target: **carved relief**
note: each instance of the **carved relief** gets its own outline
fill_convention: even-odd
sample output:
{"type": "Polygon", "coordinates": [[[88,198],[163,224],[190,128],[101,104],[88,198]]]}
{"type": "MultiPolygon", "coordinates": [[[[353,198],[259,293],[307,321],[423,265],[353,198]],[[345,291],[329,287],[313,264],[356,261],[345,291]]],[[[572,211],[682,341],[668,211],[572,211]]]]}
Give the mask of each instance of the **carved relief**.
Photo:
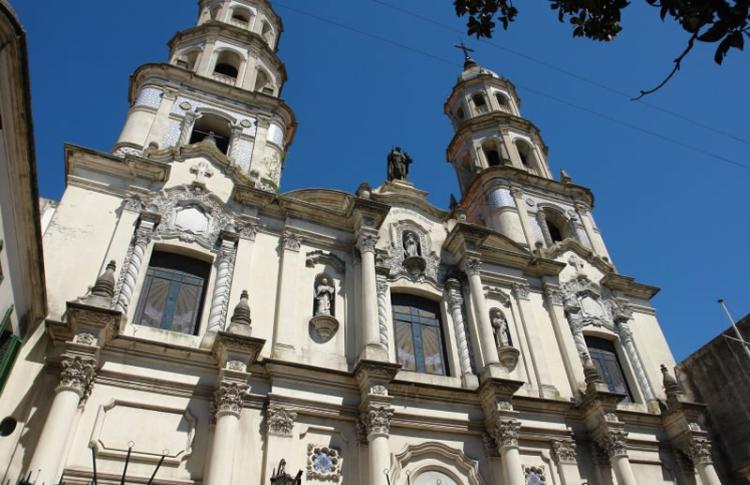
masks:
{"type": "Polygon", "coordinates": [[[451,278],[445,284],[446,288],[445,295],[454,325],[454,330],[457,341],[457,346],[462,374],[472,374],[470,349],[467,337],[463,308],[464,300],[461,291],[461,287],[458,280],[451,278]]]}
{"type": "Polygon", "coordinates": [[[379,338],[380,343],[387,351],[389,347],[388,334],[389,318],[387,308],[387,298],[389,285],[383,276],[377,276],[377,294],[378,316],[379,338]]]}
{"type": "Polygon", "coordinates": [[[543,465],[539,465],[537,466],[524,466],[524,477],[526,485],[543,485],[547,483],[546,481],[545,470],[543,465]]]}
{"type": "Polygon", "coordinates": [[[337,331],[339,327],[339,323],[335,316],[335,299],[336,289],[332,278],[328,275],[324,273],[316,277],[313,290],[313,316],[310,321],[311,333],[313,339],[321,343],[330,340],[337,331]]]}
{"type": "Polygon", "coordinates": [[[707,464],[712,463],[711,444],[707,438],[701,437],[691,437],[687,449],[687,454],[694,465],[707,464]]]}
{"type": "Polygon", "coordinates": [[[247,385],[243,383],[222,381],[214,393],[214,406],[216,419],[226,415],[233,415],[239,418],[242,407],[243,399],[248,387],[247,385]]]}
{"type": "Polygon", "coordinates": [[[272,404],[268,408],[266,412],[267,426],[268,433],[284,436],[291,436],[293,431],[294,423],[297,417],[297,413],[281,406],[272,404]]]}
{"type": "Polygon", "coordinates": [[[340,451],[334,448],[320,445],[308,444],[307,467],[307,479],[312,480],[329,481],[338,482],[342,477],[342,460],[340,451]]]}
{"type": "Polygon", "coordinates": [[[377,232],[373,230],[374,231],[363,231],[359,233],[356,244],[357,247],[361,253],[371,252],[374,253],[376,245],[379,239],[377,232]]]}
{"type": "Polygon", "coordinates": [[[623,430],[617,429],[608,429],[597,442],[602,449],[606,452],[608,457],[612,458],[620,456],[627,456],[627,439],[628,433],[623,430]]]}
{"type": "Polygon", "coordinates": [[[363,429],[368,436],[373,433],[380,434],[388,434],[390,430],[390,425],[394,412],[391,406],[371,404],[361,413],[360,419],[363,429]]]}
{"type": "Polygon", "coordinates": [[[416,223],[410,220],[402,220],[390,225],[390,249],[387,256],[383,262],[383,266],[387,268],[390,278],[406,277],[414,281],[421,281],[425,279],[437,283],[440,258],[432,249],[432,243],[428,232],[416,223]]]}
{"type": "Polygon", "coordinates": [[[80,398],[86,398],[90,392],[91,385],[95,376],[97,367],[97,361],[93,357],[83,356],[75,356],[68,354],[63,354],[60,363],[62,368],[59,378],[59,383],[55,390],[59,392],[67,390],[72,391],[78,394],[80,398]]]}
{"type": "Polygon", "coordinates": [[[557,440],[552,442],[552,453],[553,457],[557,463],[577,463],[576,446],[574,440],[557,440]]]}
{"type": "Polygon", "coordinates": [[[528,283],[512,283],[512,290],[513,296],[519,299],[524,300],[529,300],[530,287],[528,283]]]}
{"type": "Polygon", "coordinates": [[[490,431],[490,434],[495,441],[499,451],[505,448],[517,448],[521,424],[519,420],[497,418],[495,425],[490,431]]]}

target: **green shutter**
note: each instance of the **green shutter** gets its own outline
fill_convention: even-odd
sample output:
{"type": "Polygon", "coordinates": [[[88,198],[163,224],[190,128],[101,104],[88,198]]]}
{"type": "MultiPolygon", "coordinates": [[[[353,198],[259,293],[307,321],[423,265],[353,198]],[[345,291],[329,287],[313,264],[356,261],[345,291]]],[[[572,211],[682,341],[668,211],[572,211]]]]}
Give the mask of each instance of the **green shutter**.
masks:
{"type": "Polygon", "coordinates": [[[12,368],[21,345],[21,339],[12,333],[12,329],[8,329],[10,322],[10,318],[14,309],[12,305],[5,313],[0,324],[0,394],[3,389],[8,376],[12,368]]]}

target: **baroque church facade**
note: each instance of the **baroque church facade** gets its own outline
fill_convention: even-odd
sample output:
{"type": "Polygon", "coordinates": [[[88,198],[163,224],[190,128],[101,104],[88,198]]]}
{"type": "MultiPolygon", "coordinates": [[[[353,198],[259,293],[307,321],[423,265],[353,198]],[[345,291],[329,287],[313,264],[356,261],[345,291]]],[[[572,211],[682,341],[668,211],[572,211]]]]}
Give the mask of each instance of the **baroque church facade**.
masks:
{"type": "Polygon", "coordinates": [[[320,188],[279,193],[283,159],[297,129],[293,111],[280,97],[287,73],[276,53],[283,23],[266,0],[200,0],[197,25],[172,37],[168,63],[142,65],[131,77],[128,118],[111,154],[69,144],[65,148],[66,190],[44,234],[48,314],[23,346],[0,403],[0,412],[18,422],[0,441],[0,461],[8,463],[3,481],[43,484],[113,482],[216,485],[272,483],[538,485],[719,484],[700,404],[689,401],[670,372],[675,363],[650,302],[658,290],[617,272],[592,213],[593,193],[565,175],[554,179],[539,130],[523,116],[513,84],[469,58],[444,106],[455,132],[446,153],[457,174],[462,197],[446,211],[429,204],[424,192],[408,181],[410,157],[398,148],[388,155],[388,180],[376,188],[363,183],[354,194],[320,188]]]}

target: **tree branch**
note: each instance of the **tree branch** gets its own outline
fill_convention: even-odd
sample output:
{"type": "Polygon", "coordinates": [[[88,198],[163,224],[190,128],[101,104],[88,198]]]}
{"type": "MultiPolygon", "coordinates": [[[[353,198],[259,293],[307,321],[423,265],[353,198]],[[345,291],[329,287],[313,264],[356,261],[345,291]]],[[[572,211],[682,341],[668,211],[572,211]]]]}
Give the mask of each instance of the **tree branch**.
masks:
{"type": "Polygon", "coordinates": [[[689,40],[686,48],[674,61],[675,66],[666,78],[659,83],[656,87],[645,90],[641,90],[639,95],[637,97],[631,98],[631,101],[635,101],[639,100],[645,96],[656,92],[669,82],[672,77],[680,70],[682,61],[694,46],[694,43],[697,38],[698,34],[694,33],[689,40]]]}

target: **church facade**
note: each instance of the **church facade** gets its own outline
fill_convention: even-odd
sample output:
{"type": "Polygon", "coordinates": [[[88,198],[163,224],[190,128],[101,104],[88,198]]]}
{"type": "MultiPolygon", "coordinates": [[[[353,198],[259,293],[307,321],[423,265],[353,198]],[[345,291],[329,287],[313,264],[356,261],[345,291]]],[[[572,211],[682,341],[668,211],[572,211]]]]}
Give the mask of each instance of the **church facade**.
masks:
{"type": "Polygon", "coordinates": [[[172,37],[168,63],[142,65],[131,77],[128,118],[111,154],[71,145],[65,147],[66,189],[43,235],[49,314],[22,348],[0,404],[0,412],[19,423],[0,443],[0,462],[9,463],[3,480],[71,484],[128,482],[185,485],[328,483],[355,485],[719,484],[700,404],[689,402],[670,373],[675,363],[650,302],[658,290],[617,272],[592,214],[593,194],[564,174],[554,179],[539,130],[523,116],[513,84],[468,58],[444,107],[455,129],[446,153],[457,174],[462,197],[446,211],[436,207],[407,179],[411,160],[405,150],[393,149],[388,156],[388,180],[376,188],[363,183],[354,193],[316,189],[279,193],[283,159],[297,129],[293,111],[280,97],[287,73],[276,52],[283,24],[267,0],[200,0],[197,25],[172,37]]]}

